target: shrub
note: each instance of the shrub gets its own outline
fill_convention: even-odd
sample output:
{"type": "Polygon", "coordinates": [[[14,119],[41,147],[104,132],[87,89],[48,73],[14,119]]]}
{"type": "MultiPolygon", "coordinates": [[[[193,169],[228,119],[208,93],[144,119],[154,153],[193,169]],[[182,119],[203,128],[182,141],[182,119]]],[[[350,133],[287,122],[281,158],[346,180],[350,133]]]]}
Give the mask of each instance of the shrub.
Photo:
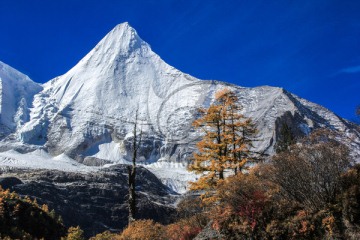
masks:
{"type": "Polygon", "coordinates": [[[62,223],[51,216],[46,205],[40,207],[35,200],[33,202],[29,197],[22,198],[15,193],[8,190],[3,190],[0,186],[0,238],[3,239],[7,237],[15,239],[59,239],[66,234],[66,229],[62,223]]]}
{"type": "Polygon", "coordinates": [[[71,227],[68,229],[68,233],[66,237],[62,239],[65,240],[84,240],[84,236],[83,235],[84,233],[82,229],[78,226],[76,227],[71,227]]]}
{"type": "Polygon", "coordinates": [[[112,233],[109,231],[105,231],[105,232],[97,234],[96,236],[90,238],[89,240],[116,240],[120,239],[120,236],[118,234],[112,233]]]}
{"type": "Polygon", "coordinates": [[[160,240],[167,239],[166,236],[165,228],[162,224],[156,223],[152,220],[137,220],[129,225],[121,234],[119,239],[124,240],[151,240],[155,239],[160,240]]]}

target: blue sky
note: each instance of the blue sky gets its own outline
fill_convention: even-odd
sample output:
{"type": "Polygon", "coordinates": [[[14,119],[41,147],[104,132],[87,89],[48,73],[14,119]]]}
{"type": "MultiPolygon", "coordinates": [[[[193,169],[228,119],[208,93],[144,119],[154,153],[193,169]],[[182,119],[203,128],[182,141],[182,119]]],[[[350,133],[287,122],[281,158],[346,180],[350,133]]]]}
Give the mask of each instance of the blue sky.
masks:
{"type": "Polygon", "coordinates": [[[325,106],[339,115],[351,120],[355,120],[355,108],[360,102],[360,0],[246,0],[142,0],[123,1],[119,0],[50,0],[0,0],[0,60],[23,72],[38,82],[45,82],[68,71],[86,54],[117,24],[127,21],[136,29],[142,39],[149,43],[154,51],[162,57],[166,62],[180,70],[201,79],[215,79],[233,83],[247,87],[266,85],[282,87],[302,97],[325,106]]]}

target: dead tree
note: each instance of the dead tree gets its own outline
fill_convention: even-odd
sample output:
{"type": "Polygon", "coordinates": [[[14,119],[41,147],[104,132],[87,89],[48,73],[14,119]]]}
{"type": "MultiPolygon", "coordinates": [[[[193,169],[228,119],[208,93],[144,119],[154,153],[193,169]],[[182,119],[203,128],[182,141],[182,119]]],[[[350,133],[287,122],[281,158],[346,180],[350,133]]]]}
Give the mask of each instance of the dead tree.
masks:
{"type": "Polygon", "coordinates": [[[129,214],[128,219],[128,224],[130,225],[136,218],[136,194],[135,190],[136,184],[136,164],[137,152],[141,143],[142,133],[141,129],[140,132],[139,141],[138,138],[138,132],[137,134],[138,128],[137,130],[138,124],[138,110],[136,110],[136,114],[134,123],[133,133],[132,154],[132,165],[128,165],[128,188],[129,192],[128,205],[129,214]]]}

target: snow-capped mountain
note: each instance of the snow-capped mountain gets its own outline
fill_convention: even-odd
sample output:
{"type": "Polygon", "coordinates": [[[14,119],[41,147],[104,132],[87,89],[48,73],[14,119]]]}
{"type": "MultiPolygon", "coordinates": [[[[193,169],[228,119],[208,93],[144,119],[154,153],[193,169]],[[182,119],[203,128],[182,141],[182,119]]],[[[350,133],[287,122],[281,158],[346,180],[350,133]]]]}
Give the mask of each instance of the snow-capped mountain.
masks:
{"type": "Polygon", "coordinates": [[[27,76],[21,73],[15,69],[11,67],[0,61],[0,138],[2,138],[14,131],[21,128],[25,122],[29,121],[29,107],[32,103],[34,95],[42,90],[42,87],[38,84],[34,82],[27,76]]]}
{"type": "MultiPolygon", "coordinates": [[[[144,137],[139,154],[139,162],[150,164],[149,168],[158,174],[169,185],[175,184],[171,179],[176,177],[158,170],[180,165],[185,163],[194,150],[194,144],[200,135],[190,127],[197,109],[201,106],[207,106],[213,101],[215,91],[226,87],[236,91],[243,106],[244,115],[253,119],[259,131],[255,145],[256,150],[271,155],[282,122],[286,122],[298,134],[306,134],[314,128],[325,127],[337,130],[355,151],[360,153],[360,131],[358,126],[339,117],[327,109],[296,96],[283,89],[265,86],[253,88],[245,88],[217,81],[199,80],[170,66],[151,50],[150,46],[140,38],[135,30],[127,22],[117,26],[100,41],[82,60],[66,73],[41,86],[4,64],[0,64],[0,76],[2,80],[1,99],[1,122],[9,131],[0,130],[5,137],[1,144],[1,149],[6,150],[15,149],[22,152],[28,152],[37,149],[49,153],[52,157],[57,156],[89,165],[114,162],[126,163],[130,155],[133,122],[137,108],[144,137]]],[[[5,156],[15,159],[14,152],[0,153],[0,158],[5,156]]]]}
{"type": "MultiPolygon", "coordinates": [[[[201,99],[204,86],[199,84],[175,95],[173,100],[168,95],[190,84],[197,84],[198,80],[180,72],[162,61],[159,56],[152,52],[149,45],[139,38],[135,30],[126,23],[117,26],[101,40],[99,44],[74,67],[63,75],[52,80],[44,85],[44,90],[35,96],[34,105],[30,112],[31,119],[23,128],[18,131],[18,138],[23,142],[31,144],[44,144],[51,153],[57,155],[65,152],[69,156],[80,159],[87,156],[94,156],[114,161],[120,160],[126,151],[126,146],[123,141],[132,127],[131,123],[135,117],[135,112],[138,107],[143,124],[143,130],[152,141],[147,144],[154,144],[154,148],[161,148],[168,132],[164,128],[171,128],[166,121],[169,114],[174,114],[173,110],[183,107],[188,108],[196,105],[201,99]]],[[[143,159],[154,161],[160,158],[160,153],[150,151],[143,159]]]]}

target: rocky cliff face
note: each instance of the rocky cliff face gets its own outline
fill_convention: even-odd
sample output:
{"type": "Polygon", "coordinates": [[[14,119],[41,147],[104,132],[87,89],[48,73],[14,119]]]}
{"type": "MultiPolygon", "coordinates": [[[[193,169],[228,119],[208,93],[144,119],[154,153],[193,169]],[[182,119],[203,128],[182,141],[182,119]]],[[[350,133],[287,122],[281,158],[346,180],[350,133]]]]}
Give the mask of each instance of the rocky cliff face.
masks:
{"type": "MultiPolygon", "coordinates": [[[[44,170],[34,172],[34,171],[15,170],[3,172],[0,179],[0,184],[4,188],[8,188],[24,196],[26,195],[32,198],[36,198],[39,204],[48,204],[48,206],[62,216],[64,223],[67,227],[80,225],[87,235],[91,236],[109,229],[119,231],[127,225],[127,213],[128,213],[126,201],[127,197],[127,167],[124,165],[118,165],[97,172],[84,174],[44,170]]],[[[159,222],[166,223],[172,219],[171,216],[175,213],[173,205],[178,196],[165,186],[150,172],[143,168],[138,168],[137,183],[137,191],[138,203],[137,202],[138,213],[137,218],[153,219],[159,222]]]]}

